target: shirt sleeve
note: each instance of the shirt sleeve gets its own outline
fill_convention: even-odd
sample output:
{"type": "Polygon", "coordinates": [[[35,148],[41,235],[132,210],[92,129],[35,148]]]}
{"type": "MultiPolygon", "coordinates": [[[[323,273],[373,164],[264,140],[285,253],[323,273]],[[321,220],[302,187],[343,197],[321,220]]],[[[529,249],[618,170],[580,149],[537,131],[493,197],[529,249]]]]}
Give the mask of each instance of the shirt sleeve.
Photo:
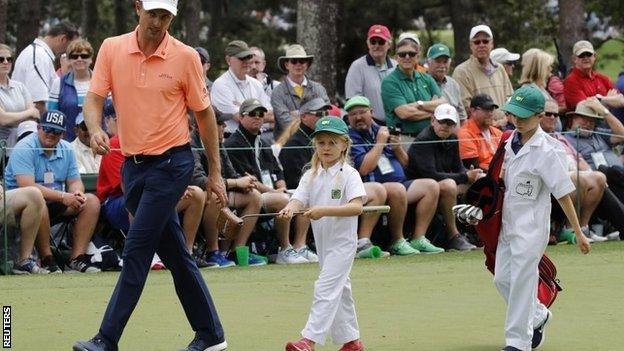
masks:
{"type": "Polygon", "coordinates": [[[564,93],[566,104],[569,109],[574,109],[579,102],[587,98],[587,95],[582,91],[579,81],[573,78],[576,77],[572,74],[566,78],[564,82],[564,93]]]}
{"type": "Polygon", "coordinates": [[[49,98],[47,102],[47,109],[50,110],[58,110],[59,106],[60,84],[61,79],[62,78],[58,77],[53,81],[50,91],[49,98]]]}
{"type": "Polygon", "coordinates": [[[98,96],[106,98],[111,90],[112,88],[111,63],[111,51],[114,50],[112,39],[108,38],[103,42],[98,53],[90,83],[89,91],[98,95],[98,96]]]}
{"type": "Polygon", "coordinates": [[[225,83],[224,79],[217,79],[214,83],[211,90],[211,102],[218,111],[225,114],[231,114],[233,115],[239,113],[239,108],[232,102],[236,100],[236,96],[232,92],[230,88],[225,83]]]}
{"type": "Polygon", "coordinates": [[[187,105],[192,111],[202,111],[210,106],[210,100],[208,91],[203,78],[202,68],[199,56],[195,52],[195,50],[188,47],[192,52],[187,53],[190,68],[186,70],[185,89],[185,94],[187,105]]]}
{"type": "Polygon", "coordinates": [[[310,194],[310,190],[309,189],[312,179],[310,170],[308,170],[303,175],[295,192],[291,198],[300,201],[303,205],[304,208],[308,207],[310,194]]]}
{"type": "Polygon", "coordinates": [[[364,203],[366,197],[366,193],[361,179],[358,172],[354,168],[349,167],[348,175],[346,174],[345,184],[344,197],[347,203],[356,198],[361,197],[364,203]]]}
{"type": "Polygon", "coordinates": [[[407,104],[408,102],[396,83],[392,78],[391,80],[392,74],[382,81],[381,89],[381,93],[382,99],[386,114],[387,120],[392,118],[392,114],[397,107],[407,104]]]}
{"type": "Polygon", "coordinates": [[[17,83],[18,89],[21,95],[24,102],[24,108],[26,108],[28,104],[33,102],[31,94],[25,86],[25,85],[20,82],[14,82],[17,83]]]}
{"type": "Polygon", "coordinates": [[[475,138],[464,128],[460,128],[458,132],[459,147],[461,159],[465,159],[478,158],[479,156],[477,142],[476,140],[470,140],[475,138]]]}
{"type": "Polygon", "coordinates": [[[575,187],[568,173],[565,151],[562,146],[557,145],[550,152],[551,157],[542,157],[539,167],[540,175],[544,183],[552,195],[557,199],[559,199],[575,190],[575,187]]]}
{"type": "Polygon", "coordinates": [[[433,78],[428,74],[423,74],[425,80],[431,91],[432,96],[437,96],[438,98],[443,97],[442,91],[433,78]]]}
{"type": "Polygon", "coordinates": [[[69,145],[68,150],[69,163],[68,165],[67,180],[73,179],[80,178],[80,174],[78,165],[76,155],[72,147],[70,146],[69,145]]]}
{"type": "Polygon", "coordinates": [[[277,129],[285,130],[291,121],[290,109],[287,103],[286,95],[284,94],[289,94],[289,92],[286,85],[280,85],[273,90],[271,97],[271,104],[276,122],[281,128],[277,129]]]}
{"type": "Polygon", "coordinates": [[[18,146],[27,147],[29,148],[16,148],[9,159],[9,165],[12,170],[13,176],[32,176],[34,181],[36,182],[35,167],[35,162],[34,155],[36,151],[30,147],[30,145],[21,144],[18,146]]]}
{"type": "Polygon", "coordinates": [[[351,65],[347,73],[345,81],[345,95],[347,99],[357,95],[363,95],[363,75],[361,71],[357,66],[355,60],[351,65]]]}
{"type": "Polygon", "coordinates": [[[452,78],[456,80],[459,85],[460,91],[461,100],[466,110],[468,110],[473,93],[470,88],[473,85],[470,77],[462,66],[458,66],[453,73],[452,78]]]}

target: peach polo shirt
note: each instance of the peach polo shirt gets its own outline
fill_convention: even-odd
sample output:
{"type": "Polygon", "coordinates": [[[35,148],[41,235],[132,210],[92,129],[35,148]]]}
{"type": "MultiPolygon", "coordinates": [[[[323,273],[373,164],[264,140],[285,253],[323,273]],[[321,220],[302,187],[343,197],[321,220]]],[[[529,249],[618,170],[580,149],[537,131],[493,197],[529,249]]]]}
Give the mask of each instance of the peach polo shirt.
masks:
{"type": "Polygon", "coordinates": [[[210,106],[210,100],[202,74],[202,69],[199,57],[194,49],[175,39],[167,33],[154,54],[146,57],[139,48],[137,40],[138,26],[136,31],[115,37],[107,38],[102,44],[98,54],[89,91],[103,97],[112,92],[117,118],[119,138],[122,152],[127,156],[137,154],[158,155],[173,147],[190,142],[187,108],[196,111],[202,111],[210,106]]]}

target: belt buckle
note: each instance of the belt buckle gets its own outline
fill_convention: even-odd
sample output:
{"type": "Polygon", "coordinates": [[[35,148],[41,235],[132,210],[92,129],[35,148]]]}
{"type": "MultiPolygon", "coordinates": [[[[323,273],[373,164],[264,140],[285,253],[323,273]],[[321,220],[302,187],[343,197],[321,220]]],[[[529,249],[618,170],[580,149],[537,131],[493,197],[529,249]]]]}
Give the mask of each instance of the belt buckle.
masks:
{"type": "Polygon", "coordinates": [[[135,164],[140,164],[144,162],[145,161],[141,161],[137,159],[137,155],[132,155],[132,158],[135,164]]]}

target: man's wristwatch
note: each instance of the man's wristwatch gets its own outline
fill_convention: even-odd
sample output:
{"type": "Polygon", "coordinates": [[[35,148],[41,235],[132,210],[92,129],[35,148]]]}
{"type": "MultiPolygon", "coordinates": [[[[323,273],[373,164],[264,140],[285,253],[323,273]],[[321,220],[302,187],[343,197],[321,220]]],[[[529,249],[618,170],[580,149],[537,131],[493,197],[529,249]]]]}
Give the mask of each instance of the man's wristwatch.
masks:
{"type": "Polygon", "coordinates": [[[416,100],[416,104],[419,106],[417,107],[419,110],[423,110],[424,108],[424,102],[422,100],[418,100],[417,102],[416,100]]]}

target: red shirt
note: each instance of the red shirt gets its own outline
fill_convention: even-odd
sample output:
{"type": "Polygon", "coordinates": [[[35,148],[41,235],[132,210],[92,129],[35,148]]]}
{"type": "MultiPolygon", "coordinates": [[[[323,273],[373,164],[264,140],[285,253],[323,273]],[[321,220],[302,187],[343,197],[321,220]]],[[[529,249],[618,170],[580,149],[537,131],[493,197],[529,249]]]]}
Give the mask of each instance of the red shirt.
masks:
{"type": "Polygon", "coordinates": [[[103,202],[110,197],[122,195],[123,193],[121,186],[121,169],[124,161],[124,157],[120,150],[120,144],[118,136],[113,136],[110,140],[110,152],[102,157],[96,188],[98,197],[101,202],[103,202]]]}
{"type": "Polygon", "coordinates": [[[614,88],[613,84],[610,79],[606,76],[597,72],[592,71],[589,76],[583,74],[581,70],[573,68],[570,74],[564,79],[564,92],[567,108],[570,110],[574,110],[577,104],[589,97],[595,96],[596,94],[606,95],[609,90],[614,88]]]}

